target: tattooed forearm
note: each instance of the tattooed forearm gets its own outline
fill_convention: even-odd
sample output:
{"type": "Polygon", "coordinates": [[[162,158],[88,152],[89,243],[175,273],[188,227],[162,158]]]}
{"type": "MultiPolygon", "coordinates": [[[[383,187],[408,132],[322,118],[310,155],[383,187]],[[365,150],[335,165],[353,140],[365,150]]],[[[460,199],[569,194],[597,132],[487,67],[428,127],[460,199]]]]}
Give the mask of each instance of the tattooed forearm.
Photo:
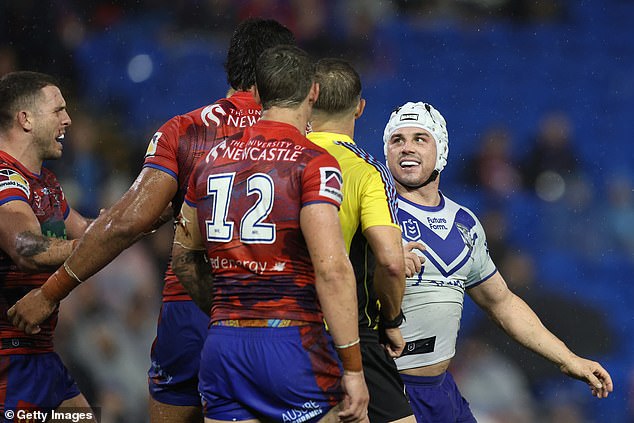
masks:
{"type": "Polygon", "coordinates": [[[60,266],[72,252],[73,242],[69,240],[58,238],[53,238],[31,232],[26,231],[17,235],[15,239],[15,254],[14,259],[19,268],[24,271],[31,272],[47,271],[51,269],[60,266]]]}
{"type": "Polygon", "coordinates": [[[172,265],[174,272],[193,300],[206,314],[210,314],[212,302],[212,296],[213,278],[210,266],[206,259],[204,251],[198,250],[189,250],[175,244],[173,250],[172,265]]]}
{"type": "Polygon", "coordinates": [[[31,232],[22,232],[16,236],[15,244],[17,253],[25,257],[32,257],[46,251],[49,247],[51,243],[51,239],[31,232]]]}

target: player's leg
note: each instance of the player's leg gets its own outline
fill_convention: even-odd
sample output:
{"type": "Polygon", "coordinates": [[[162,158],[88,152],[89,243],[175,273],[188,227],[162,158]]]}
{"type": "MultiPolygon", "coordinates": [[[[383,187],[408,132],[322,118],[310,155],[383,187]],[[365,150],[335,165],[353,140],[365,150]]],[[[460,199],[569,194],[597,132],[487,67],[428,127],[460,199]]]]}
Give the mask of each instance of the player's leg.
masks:
{"type": "Polygon", "coordinates": [[[414,413],[406,395],[404,386],[393,359],[387,353],[383,347],[377,341],[363,340],[361,344],[364,375],[370,396],[370,402],[368,408],[368,417],[371,422],[383,422],[416,423],[414,413]]]}
{"type": "Polygon", "coordinates": [[[87,400],[83,394],[79,393],[79,394],[71,398],[64,400],[56,409],[57,412],[64,413],[74,413],[74,418],[78,418],[80,423],[89,422],[97,423],[97,419],[87,400]],[[81,414],[81,418],[77,417],[81,414]]]}
{"type": "Polygon", "coordinates": [[[148,382],[150,395],[149,406],[150,422],[155,423],[203,423],[202,407],[198,390],[198,374],[200,359],[200,355],[206,334],[209,317],[202,312],[192,301],[171,301],[163,303],[159,317],[157,328],[157,335],[152,347],[151,356],[151,367],[148,372],[148,382]]]}
{"type": "Polygon", "coordinates": [[[188,423],[201,423],[203,419],[202,409],[201,406],[181,406],[162,403],[150,396],[149,401],[149,405],[150,421],[153,423],[173,423],[177,422],[188,423]]]}
{"type": "Polygon", "coordinates": [[[199,388],[204,404],[206,421],[300,421],[308,423],[320,421],[342,398],[341,381],[342,371],[334,348],[321,323],[302,326],[269,328],[265,327],[247,327],[211,326],[201,357],[200,382],[199,388]]]}
{"type": "Polygon", "coordinates": [[[449,422],[472,423],[476,422],[466,401],[460,393],[450,373],[446,372],[438,376],[429,377],[406,375],[400,375],[404,381],[417,421],[440,421],[449,422]]]}
{"type": "Polygon", "coordinates": [[[16,412],[21,409],[45,410],[58,409],[65,407],[79,407],[79,412],[92,412],[84,396],[80,392],[75,382],[57,354],[49,351],[49,353],[23,354],[0,356],[0,394],[2,398],[0,405],[3,411],[9,410],[16,412]]]}

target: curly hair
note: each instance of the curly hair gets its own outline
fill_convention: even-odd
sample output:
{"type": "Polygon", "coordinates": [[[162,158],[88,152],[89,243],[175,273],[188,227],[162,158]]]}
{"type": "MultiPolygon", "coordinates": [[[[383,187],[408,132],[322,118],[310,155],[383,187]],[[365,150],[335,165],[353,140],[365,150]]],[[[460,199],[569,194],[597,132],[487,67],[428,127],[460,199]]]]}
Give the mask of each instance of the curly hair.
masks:
{"type": "Polygon", "coordinates": [[[236,28],[232,36],[225,66],[227,81],[234,90],[247,90],[255,84],[255,73],[256,63],[261,53],[268,48],[282,44],[295,45],[295,39],[293,33],[287,28],[273,19],[250,18],[241,22],[236,28]]]}

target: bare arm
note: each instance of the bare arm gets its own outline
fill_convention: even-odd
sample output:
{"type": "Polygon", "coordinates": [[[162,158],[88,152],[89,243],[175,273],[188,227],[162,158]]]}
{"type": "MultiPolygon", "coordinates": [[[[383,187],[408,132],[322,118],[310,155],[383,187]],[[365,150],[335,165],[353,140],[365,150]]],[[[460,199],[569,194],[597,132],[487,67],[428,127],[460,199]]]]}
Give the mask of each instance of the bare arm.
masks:
{"type": "Polygon", "coordinates": [[[90,219],[86,218],[81,215],[74,209],[70,209],[69,214],[65,220],[66,231],[68,239],[77,239],[81,237],[85,232],[94,219],[90,219]]]}
{"type": "Polygon", "coordinates": [[[212,303],[212,296],[213,278],[199,230],[196,210],[186,204],[182,205],[180,221],[176,228],[172,252],[172,265],[174,272],[193,300],[205,314],[210,314],[212,303]]]}
{"type": "Polygon", "coordinates": [[[44,236],[41,231],[41,227],[29,204],[23,201],[12,201],[0,206],[0,248],[8,254],[21,271],[28,272],[42,272],[52,270],[63,263],[72,251],[73,242],[68,240],[44,236]]]}
{"type": "Polygon", "coordinates": [[[344,409],[338,416],[343,420],[359,420],[366,416],[369,397],[362,372],[358,328],[358,314],[356,294],[356,283],[352,267],[347,255],[336,207],[330,204],[319,203],[302,207],[300,214],[300,226],[308,248],[315,272],[317,294],[326,321],[344,367],[343,387],[345,392],[344,409]]]}
{"type": "Polygon", "coordinates": [[[497,271],[489,280],[469,290],[469,294],[476,303],[487,312],[492,319],[512,338],[525,347],[535,352],[558,366],[563,373],[571,377],[584,381],[590,386],[593,395],[599,398],[605,398],[614,389],[610,375],[599,363],[579,357],[569,350],[567,346],[544,326],[538,317],[524,301],[510,291],[501,275],[497,271]]]}
{"type": "Polygon", "coordinates": [[[49,317],[59,302],[64,298],[82,281],[87,279],[106,265],[144,233],[152,229],[170,202],[177,189],[177,183],[173,178],[163,172],[145,167],[132,186],[115,205],[101,214],[88,228],[73,252],[60,268],[51,275],[41,288],[32,290],[20,300],[7,312],[15,326],[30,334],[39,332],[39,324],[49,317]]]}
{"type": "Polygon", "coordinates": [[[104,267],[135,241],[140,235],[153,229],[154,225],[160,218],[176,192],[178,187],[175,179],[162,171],[150,168],[144,168],[130,188],[116,204],[102,213],[90,226],[82,237],[76,249],[67,261],[68,265],[81,280],[85,280],[96,273],[104,267]]]}
{"type": "MultiPolygon", "coordinates": [[[[401,314],[401,305],[405,288],[405,266],[400,229],[392,226],[371,226],[364,231],[364,235],[369,243],[376,260],[374,279],[374,287],[381,306],[381,317],[387,320],[394,320],[401,314]]],[[[405,344],[399,328],[389,328],[384,330],[388,341],[386,346],[390,355],[395,358],[401,354],[405,344]]]]}

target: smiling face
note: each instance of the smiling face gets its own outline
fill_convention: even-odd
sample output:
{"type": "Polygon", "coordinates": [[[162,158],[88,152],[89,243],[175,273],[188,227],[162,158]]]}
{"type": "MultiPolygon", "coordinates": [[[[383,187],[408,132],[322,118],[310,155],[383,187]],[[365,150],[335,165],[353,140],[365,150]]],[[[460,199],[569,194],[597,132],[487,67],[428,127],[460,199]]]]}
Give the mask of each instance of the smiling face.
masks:
{"type": "Polygon", "coordinates": [[[33,140],[33,144],[41,160],[54,159],[61,158],[63,147],[61,142],[64,137],[67,128],[72,123],[66,109],[66,103],[58,87],[50,85],[42,88],[31,115],[33,120],[33,127],[32,132],[33,140]]]}
{"type": "Polygon", "coordinates": [[[436,143],[431,133],[424,129],[416,127],[403,127],[398,129],[392,134],[387,142],[386,155],[388,167],[394,178],[397,184],[407,188],[414,188],[418,187],[426,181],[430,176],[435,167],[437,150],[436,143]]]}

